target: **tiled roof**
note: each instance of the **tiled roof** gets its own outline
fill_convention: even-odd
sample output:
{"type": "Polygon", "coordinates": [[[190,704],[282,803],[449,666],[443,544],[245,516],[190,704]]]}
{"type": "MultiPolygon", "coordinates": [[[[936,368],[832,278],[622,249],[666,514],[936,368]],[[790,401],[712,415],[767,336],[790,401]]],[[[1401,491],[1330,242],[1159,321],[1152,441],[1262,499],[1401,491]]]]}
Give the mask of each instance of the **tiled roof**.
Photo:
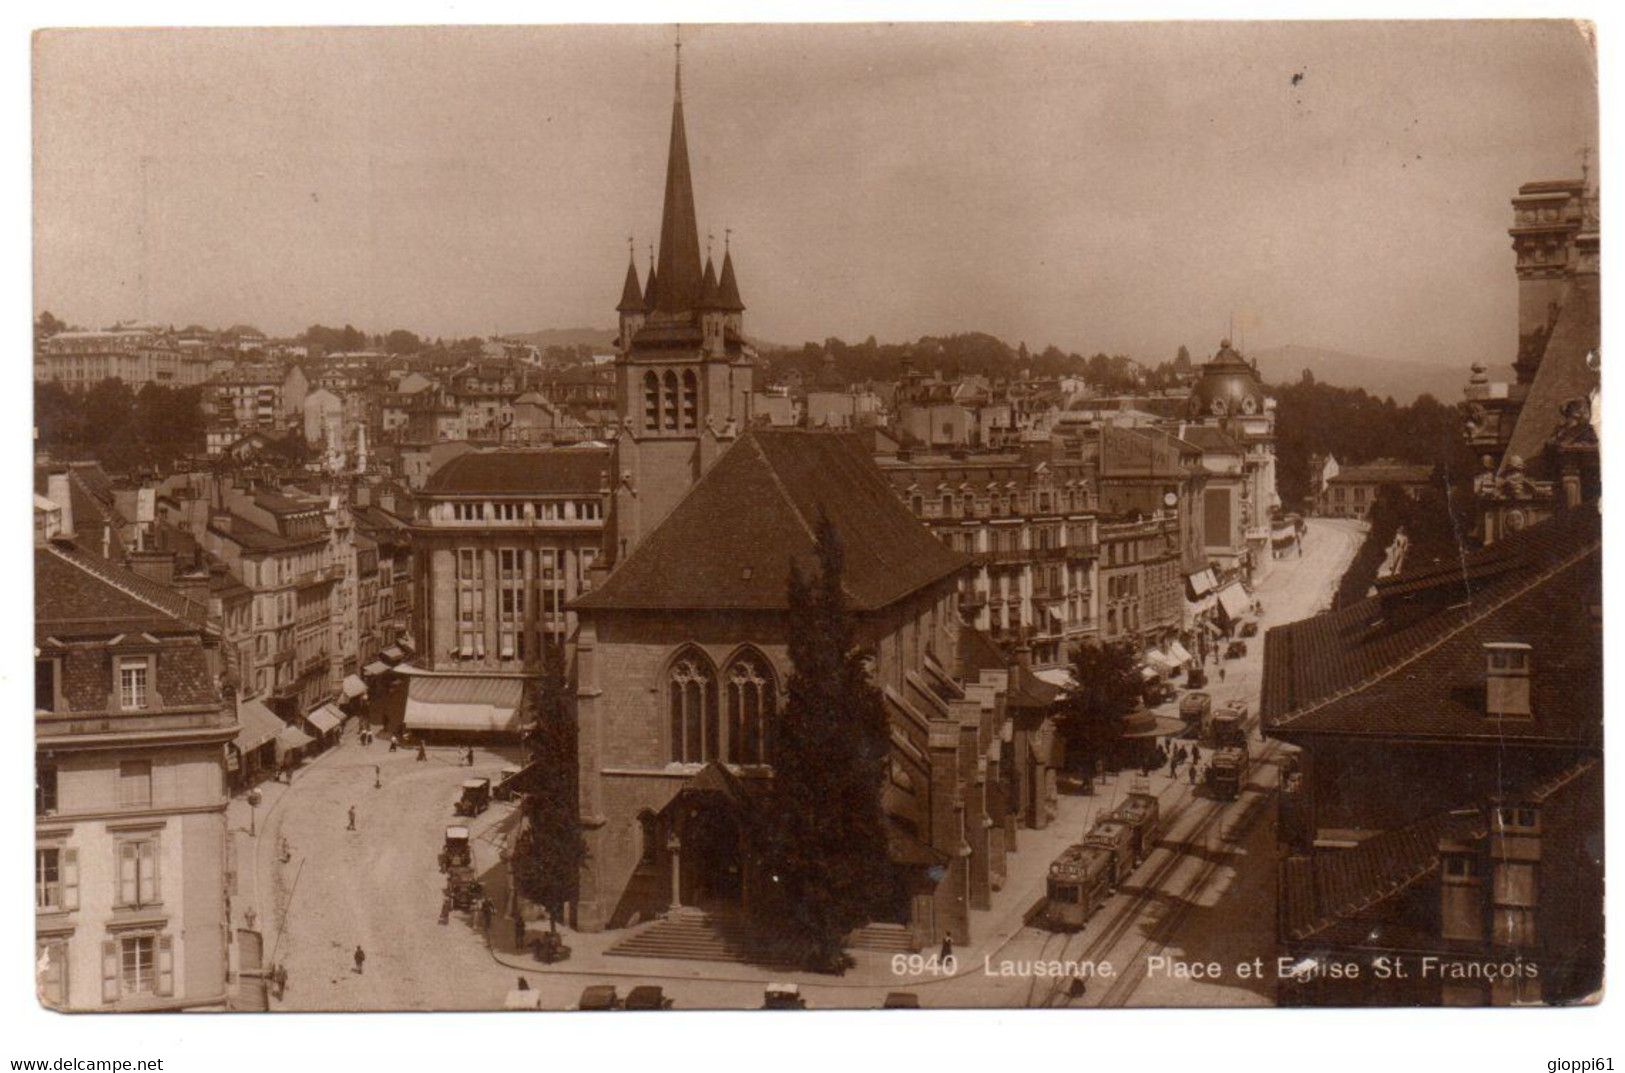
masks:
{"type": "Polygon", "coordinates": [[[41,634],[93,633],[102,634],[124,630],[203,630],[207,623],[207,608],[182,597],[177,591],[68,543],[55,543],[35,548],[35,623],[41,634]]]}
{"type": "Polygon", "coordinates": [[[424,490],[427,495],[486,494],[573,494],[596,495],[603,490],[611,463],[610,452],[607,448],[551,448],[547,449],[507,449],[469,452],[447,461],[430,476],[424,490]]]}
{"type": "Polygon", "coordinates": [[[1594,510],[1580,508],[1446,567],[1432,567],[1415,577],[1404,575],[1378,586],[1378,595],[1350,607],[1270,630],[1266,636],[1261,716],[1270,732],[1292,741],[1297,734],[1329,733],[1527,742],[1545,741],[1588,746],[1601,741],[1601,523],[1594,510]],[[1485,641],[1519,641],[1532,645],[1531,719],[1491,719],[1485,713],[1485,641]]]}
{"type": "Polygon", "coordinates": [[[1220,429],[1201,425],[1187,425],[1182,428],[1180,438],[1205,452],[1240,454],[1243,450],[1241,444],[1220,429]]]}
{"type": "Polygon", "coordinates": [[[208,530],[250,552],[272,552],[325,542],[327,538],[325,532],[317,532],[307,536],[286,537],[266,529],[240,516],[230,515],[228,528],[219,524],[222,519],[216,518],[210,520],[208,530]]]}
{"type": "Polygon", "coordinates": [[[1389,459],[1380,459],[1366,464],[1342,467],[1339,472],[1328,480],[1328,484],[1374,483],[1426,483],[1431,481],[1433,470],[1431,466],[1405,463],[1389,459]]]}
{"type": "Polygon", "coordinates": [[[1545,347],[1545,351],[1519,414],[1502,460],[1517,454],[1529,467],[1530,476],[1547,478],[1542,461],[1546,442],[1562,422],[1562,405],[1570,400],[1587,397],[1599,384],[1599,373],[1589,366],[1585,356],[1598,348],[1600,341],[1600,316],[1596,276],[1576,276],[1545,347]]]}
{"type": "Polygon", "coordinates": [[[845,550],[845,587],[851,608],[875,610],[961,570],[969,560],[937,541],[897,498],[857,438],[847,434],[808,430],[752,429],[731,446],[663,521],[610,575],[602,586],[573,604],[576,608],[781,609],[786,605],[788,571],[791,560],[809,572],[814,566],[814,532],[822,511],[835,525],[845,550]]]}

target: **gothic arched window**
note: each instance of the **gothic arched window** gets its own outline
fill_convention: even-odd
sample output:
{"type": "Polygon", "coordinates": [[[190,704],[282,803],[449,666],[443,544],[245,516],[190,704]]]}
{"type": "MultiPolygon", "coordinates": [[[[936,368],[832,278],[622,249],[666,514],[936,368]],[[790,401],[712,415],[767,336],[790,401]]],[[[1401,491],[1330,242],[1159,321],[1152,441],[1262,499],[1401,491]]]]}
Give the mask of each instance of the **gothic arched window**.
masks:
{"type": "Polygon", "coordinates": [[[645,373],[644,382],[644,427],[651,430],[659,428],[659,397],[660,385],[659,378],[653,371],[645,373]]]}
{"type": "Polygon", "coordinates": [[[683,372],[682,381],[682,427],[686,429],[695,429],[698,425],[698,389],[697,378],[692,370],[683,372]]]}
{"type": "Polygon", "coordinates": [[[672,371],[668,370],[664,375],[663,382],[663,428],[674,431],[678,429],[678,411],[679,403],[677,377],[672,371]]]}
{"type": "Polygon", "coordinates": [[[657,815],[650,810],[644,809],[636,816],[639,829],[639,856],[641,864],[652,865],[656,862],[660,846],[659,833],[659,823],[657,815]]]}
{"type": "Polygon", "coordinates": [[[668,673],[668,701],[672,761],[680,763],[699,763],[720,758],[717,683],[711,664],[700,652],[689,649],[673,662],[668,673]]]}
{"type": "Polygon", "coordinates": [[[772,670],[765,658],[754,652],[738,656],[729,666],[725,675],[727,694],[727,749],[729,762],[737,764],[760,764],[768,762],[768,725],[777,705],[777,691],[772,670]]]}

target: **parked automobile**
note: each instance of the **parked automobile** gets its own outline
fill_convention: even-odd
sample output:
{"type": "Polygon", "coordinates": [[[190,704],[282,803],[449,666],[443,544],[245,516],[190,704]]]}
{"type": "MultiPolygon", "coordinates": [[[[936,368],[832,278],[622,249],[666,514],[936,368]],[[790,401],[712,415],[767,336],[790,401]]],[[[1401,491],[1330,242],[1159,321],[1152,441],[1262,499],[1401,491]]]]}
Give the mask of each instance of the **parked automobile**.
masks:
{"type": "Polygon", "coordinates": [[[774,982],[767,985],[764,992],[763,1009],[806,1009],[806,1004],[797,984],[774,982]]]}
{"type": "Polygon", "coordinates": [[[626,997],[623,1008],[627,1010],[664,1010],[672,1008],[674,1000],[664,995],[662,987],[654,985],[640,985],[633,988],[626,997]]]}
{"type": "Polygon", "coordinates": [[[1240,629],[1240,635],[1244,638],[1251,638],[1257,635],[1258,629],[1258,624],[1255,620],[1249,619],[1243,622],[1240,629]]]}
{"type": "Polygon", "coordinates": [[[894,991],[888,993],[885,997],[882,1008],[889,1009],[917,1009],[921,1007],[917,993],[910,992],[894,991]]]}
{"type": "Polygon", "coordinates": [[[460,797],[455,807],[455,814],[472,817],[481,814],[489,807],[491,800],[491,786],[489,778],[466,779],[462,784],[460,797]]]}
{"type": "Polygon", "coordinates": [[[573,1009],[579,1011],[606,1011],[620,1009],[621,1004],[615,985],[592,985],[585,988],[573,1009]]]}
{"type": "Polygon", "coordinates": [[[469,867],[472,862],[472,856],[469,827],[462,825],[450,825],[445,828],[443,847],[439,855],[439,867],[442,872],[449,872],[452,867],[469,867]]]}
{"type": "Polygon", "coordinates": [[[1246,642],[1242,640],[1232,640],[1226,648],[1224,655],[1224,659],[1234,659],[1246,656],[1248,650],[1246,642]]]}
{"type": "Polygon", "coordinates": [[[493,791],[493,797],[500,801],[514,801],[519,797],[514,779],[520,772],[519,768],[511,766],[505,766],[501,770],[497,780],[496,787],[493,791]]]}

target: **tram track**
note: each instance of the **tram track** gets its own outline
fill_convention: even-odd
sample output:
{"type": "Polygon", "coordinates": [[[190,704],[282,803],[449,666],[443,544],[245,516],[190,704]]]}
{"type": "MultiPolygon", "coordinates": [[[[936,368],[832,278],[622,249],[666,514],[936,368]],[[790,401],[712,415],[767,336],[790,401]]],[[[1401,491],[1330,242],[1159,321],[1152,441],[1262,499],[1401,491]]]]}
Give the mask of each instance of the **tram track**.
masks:
{"type": "MultiPolygon", "coordinates": [[[[1076,960],[1095,963],[1121,941],[1149,904],[1164,894],[1162,886],[1186,859],[1186,849],[1205,837],[1211,828],[1228,814],[1230,802],[1213,801],[1194,829],[1178,841],[1159,842],[1159,847],[1171,850],[1145,881],[1135,887],[1128,902],[1121,906],[1100,933],[1091,938],[1076,960]]],[[[1143,970],[1143,953],[1158,940],[1148,936],[1125,967],[1127,974],[1116,977],[1100,1005],[1121,1005],[1143,978],[1143,971],[1137,974],[1131,970],[1137,964],[1143,970]],[[1126,979],[1134,981],[1123,989],[1126,979]],[[1121,989],[1120,999],[1112,1002],[1121,989]]],[[[1233,844],[1241,839],[1264,811],[1265,804],[1274,793],[1274,788],[1256,791],[1257,795],[1245,808],[1241,819],[1227,830],[1221,828],[1221,845],[1233,844]]],[[[1189,895],[1210,880],[1220,863],[1212,859],[1203,866],[1195,879],[1180,892],[1180,904],[1171,915],[1156,923],[1158,931],[1177,924],[1189,910],[1189,895]]],[[[1070,984],[1069,978],[1055,978],[1037,1005],[1050,1008],[1070,984]]],[[[1275,764],[1280,742],[1270,742],[1253,761],[1254,769],[1275,764]]],[[[1199,802],[1194,795],[1169,813],[1167,820],[1169,830],[1199,802]]],[[[1057,961],[1065,961],[1070,943],[1088,934],[1087,927],[1071,934],[1056,933],[1064,938],[1057,961]]],[[[1032,1008],[1039,978],[1035,977],[1029,988],[1027,1005],[1032,1008]]],[[[1040,959],[1047,956],[1049,937],[1040,948],[1040,959]]]]}

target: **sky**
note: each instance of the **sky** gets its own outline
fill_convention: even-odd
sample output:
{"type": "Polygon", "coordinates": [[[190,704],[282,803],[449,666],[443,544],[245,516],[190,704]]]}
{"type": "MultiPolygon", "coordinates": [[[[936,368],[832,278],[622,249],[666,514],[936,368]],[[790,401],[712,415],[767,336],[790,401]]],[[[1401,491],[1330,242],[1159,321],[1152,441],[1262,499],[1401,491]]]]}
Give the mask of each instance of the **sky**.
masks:
{"type": "MultiPolygon", "coordinates": [[[[1597,146],[1595,55],[1581,28],[1568,22],[1144,23],[683,27],[684,106],[702,236],[730,233],[751,336],[776,343],[986,331],[1012,343],[1166,360],[1182,344],[1208,355],[1232,323],[1248,350],[1294,344],[1456,367],[1511,361],[1517,334],[1509,201],[1523,181],[1579,176],[1584,146],[1597,146]]],[[[245,322],[277,335],[322,322],[443,337],[613,324],[631,237],[642,274],[659,225],[672,98],[673,26],[44,32],[34,40],[35,308],[91,328],[126,319],[218,326],[245,322]]]]}

